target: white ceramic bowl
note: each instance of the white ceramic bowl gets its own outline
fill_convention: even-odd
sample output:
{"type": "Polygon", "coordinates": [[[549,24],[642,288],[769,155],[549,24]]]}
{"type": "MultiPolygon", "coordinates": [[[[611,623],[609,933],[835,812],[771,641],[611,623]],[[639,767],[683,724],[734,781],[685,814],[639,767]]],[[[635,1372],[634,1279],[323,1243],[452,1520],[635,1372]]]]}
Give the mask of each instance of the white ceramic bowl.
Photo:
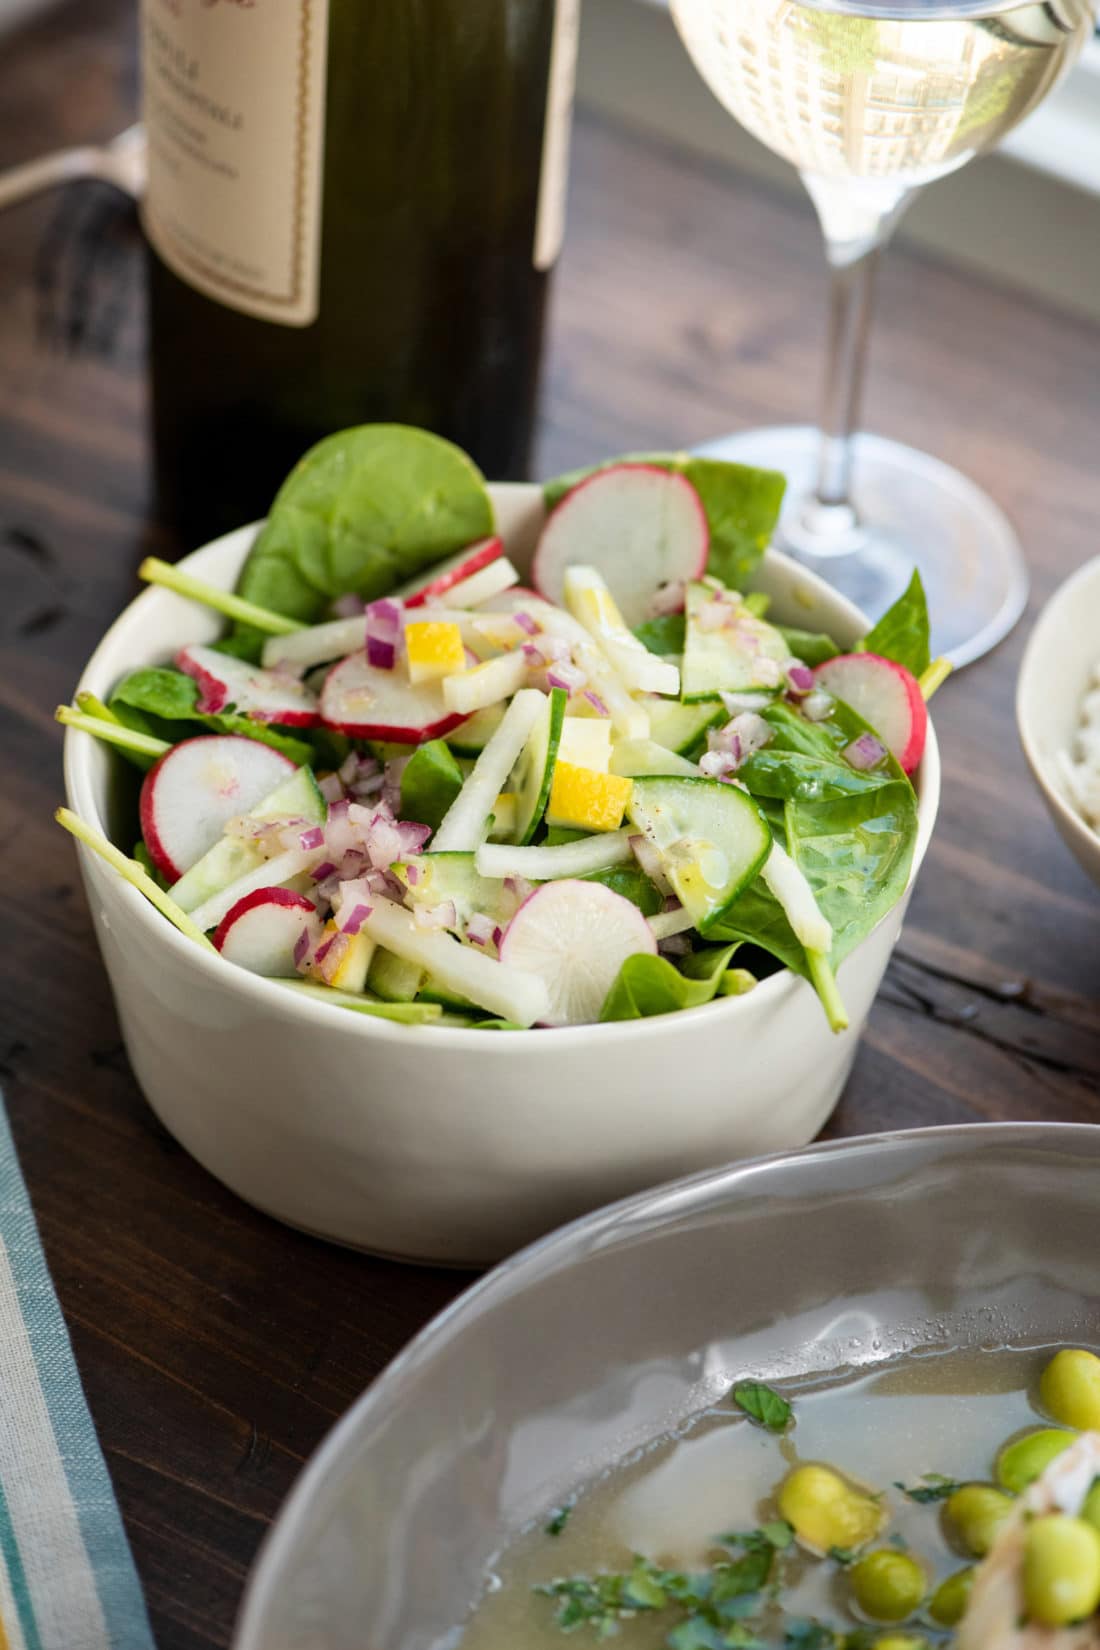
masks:
{"type": "Polygon", "coordinates": [[[1100,837],[1084,820],[1071,802],[1058,754],[1070,750],[1079,722],[1081,705],[1100,654],[1100,556],[1086,564],[1057,589],[1043,609],[1029,639],[1018,678],[1016,708],[1018,731],[1029,767],[1059,833],[1087,875],[1100,887],[1100,837]]]}
{"type": "MultiPolygon", "coordinates": [[[[612,1465],[716,1403],[741,1375],[778,1380],[860,1370],[908,1352],[1096,1343],[1100,1286],[1095,1263],[1096,1208],[1100,1193],[1100,1129],[1090,1125],[980,1124],[836,1142],[659,1189],[579,1221],[497,1268],[426,1328],[338,1423],[303,1473],[262,1548],[233,1642],[237,1650],[449,1650],[504,1541],[612,1465]]],[[[595,1638],[582,1632],[571,1642],[592,1647],[595,1638]]]]}
{"type": "MultiPolygon", "coordinates": [[[[410,1259],[472,1264],[490,1261],[579,1213],[678,1174],[807,1142],[817,1133],[841,1093],[865,1019],[900,929],[909,893],[845,962],[838,973],[852,1029],[832,1035],[811,987],[783,971],[740,998],[726,998],[690,1013],[635,1022],[516,1034],[400,1026],[304,999],[194,947],[100,861],[82,848],[79,853],[89,901],[133,1070],[158,1118],[203,1165],[248,1201],[296,1227],[357,1247],[410,1259]]],[[[79,685],[103,697],[129,668],[162,662],[184,643],[217,635],[217,618],[171,593],[154,588],[133,602],[101,641],[79,685]]],[[[777,617],[853,642],[866,627],[859,613],[820,581],[772,551],[756,582],[773,597],[777,617]]],[[[125,833],[128,818],[118,758],[84,734],[68,732],[64,750],[69,806],[96,827],[125,833]]],[[[539,489],[528,484],[492,488],[500,531],[517,566],[527,568],[544,512],[539,489]]],[[[231,534],[191,556],[184,565],[214,584],[233,585],[256,528],[231,534]]],[[[931,730],[919,778],[920,824],[913,874],[924,856],[937,808],[940,769],[931,730]]]]}

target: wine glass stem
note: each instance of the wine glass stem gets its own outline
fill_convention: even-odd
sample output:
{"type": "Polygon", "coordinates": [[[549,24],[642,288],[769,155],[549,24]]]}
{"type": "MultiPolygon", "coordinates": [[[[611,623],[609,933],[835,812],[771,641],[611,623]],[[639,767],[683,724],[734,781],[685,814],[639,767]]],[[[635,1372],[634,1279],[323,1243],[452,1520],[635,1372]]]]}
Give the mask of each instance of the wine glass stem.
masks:
{"type": "Polygon", "coordinates": [[[879,254],[915,192],[881,180],[834,179],[803,172],[803,180],[816,209],[822,227],[830,279],[827,355],[820,419],[820,444],[815,492],[806,505],[798,531],[801,548],[810,555],[847,554],[858,547],[859,520],[851,499],[853,437],[858,425],[879,254]]]}
{"type": "Polygon", "coordinates": [[[839,263],[829,257],[829,308],[827,352],[820,418],[820,443],[816,490],[817,503],[827,508],[850,507],[852,440],[858,421],[862,392],[879,249],[876,244],[854,261],[839,263]]]}

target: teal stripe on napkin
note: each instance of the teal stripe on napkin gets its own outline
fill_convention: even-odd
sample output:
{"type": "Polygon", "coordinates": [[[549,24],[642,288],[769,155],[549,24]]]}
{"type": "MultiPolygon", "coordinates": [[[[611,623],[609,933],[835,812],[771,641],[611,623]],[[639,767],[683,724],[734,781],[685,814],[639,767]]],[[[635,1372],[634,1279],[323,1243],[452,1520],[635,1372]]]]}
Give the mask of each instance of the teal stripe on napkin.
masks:
{"type": "Polygon", "coordinates": [[[0,1559],[0,1617],[9,1650],[154,1650],[146,1609],[108,1474],[80,1384],[67,1331],[48,1272],[3,1107],[0,1102],[0,1559]]]}

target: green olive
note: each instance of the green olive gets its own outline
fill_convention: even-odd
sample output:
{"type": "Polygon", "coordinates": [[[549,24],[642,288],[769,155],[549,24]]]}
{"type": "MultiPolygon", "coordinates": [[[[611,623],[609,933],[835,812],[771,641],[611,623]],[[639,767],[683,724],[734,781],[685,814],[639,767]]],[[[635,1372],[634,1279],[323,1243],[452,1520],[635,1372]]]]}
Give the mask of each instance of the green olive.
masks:
{"type": "Polygon", "coordinates": [[[1075,1441],[1075,1434],[1061,1429],[1045,1428],[1030,1432],[1004,1445],[997,1459],[995,1473],[998,1484],[1009,1492],[1020,1493],[1041,1476],[1049,1464],[1075,1441]]]}
{"type": "Polygon", "coordinates": [[[1100,1358],[1088,1350],[1067,1348],[1058,1352],[1044,1370],[1040,1383],[1040,1397],[1045,1408],[1057,1420],[1067,1426],[1082,1430],[1100,1429],[1100,1358]]]}
{"type": "Polygon", "coordinates": [[[989,1550],[1000,1526],[1012,1511],[1013,1503],[1010,1497],[989,1485],[974,1483],[964,1485],[952,1494],[945,1504],[945,1515],[949,1525],[969,1553],[976,1557],[983,1557],[989,1550]]]}
{"type": "Polygon", "coordinates": [[[919,1606],[926,1591],[926,1578],[920,1565],[907,1554],[892,1548],[882,1548],[867,1554],[853,1563],[847,1573],[854,1601],[864,1615],[874,1620],[891,1623],[905,1621],[919,1606]]]}
{"type": "Polygon", "coordinates": [[[973,1567],[969,1566],[951,1574],[937,1587],[928,1604],[928,1613],[937,1624],[944,1627],[953,1627],[961,1620],[968,1603],[974,1575],[973,1567]]]}
{"type": "Polygon", "coordinates": [[[883,1515],[879,1506],[871,1497],[854,1489],[837,1473],[827,1466],[808,1464],[794,1469],[779,1489],[778,1500],[779,1512],[793,1527],[799,1540],[825,1553],[833,1547],[858,1548],[874,1538],[881,1528],[883,1515]]]}
{"type": "Polygon", "coordinates": [[[1100,1479],[1096,1479],[1093,1483],[1081,1507],[1079,1516],[1094,1527],[1100,1530],[1100,1479]]]}
{"type": "Polygon", "coordinates": [[[1088,1522],[1062,1514],[1054,1514],[1035,1519],[1026,1530],[1023,1563],[1023,1590],[1026,1609],[1030,1618],[1047,1626],[1062,1626],[1090,1616],[1100,1603],[1100,1533],[1088,1522]]]}

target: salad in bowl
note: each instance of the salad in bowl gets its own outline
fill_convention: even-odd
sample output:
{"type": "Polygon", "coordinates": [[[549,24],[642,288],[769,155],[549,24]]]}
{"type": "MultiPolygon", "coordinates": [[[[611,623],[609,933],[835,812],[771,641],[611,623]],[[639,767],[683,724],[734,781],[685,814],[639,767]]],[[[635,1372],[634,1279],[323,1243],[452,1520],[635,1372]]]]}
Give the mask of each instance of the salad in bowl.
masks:
{"type": "Polygon", "coordinates": [[[59,820],[145,894],[185,936],[240,967],[340,1008],[413,1024],[495,1032],[585,1025],[690,1011],[786,969],[812,983],[833,1032],[849,1024],[835,970],[907,890],[918,837],[917,773],[928,733],[927,699],[946,673],[931,657],[920,577],[854,649],[826,633],[779,623],[766,592],[751,588],[779,509],[782,477],[717,461],[659,454],[613,462],[552,482],[529,573],[507,555],[484,482],[466,456],[433,435],[396,426],[362,426],[320,442],[291,473],[244,561],[235,592],[154,560],[142,575],[225,619],[221,635],[199,634],[163,662],[127,670],[104,697],[85,690],[57,716],[143,771],[131,833],[114,842],[66,808],[59,820]]]}

